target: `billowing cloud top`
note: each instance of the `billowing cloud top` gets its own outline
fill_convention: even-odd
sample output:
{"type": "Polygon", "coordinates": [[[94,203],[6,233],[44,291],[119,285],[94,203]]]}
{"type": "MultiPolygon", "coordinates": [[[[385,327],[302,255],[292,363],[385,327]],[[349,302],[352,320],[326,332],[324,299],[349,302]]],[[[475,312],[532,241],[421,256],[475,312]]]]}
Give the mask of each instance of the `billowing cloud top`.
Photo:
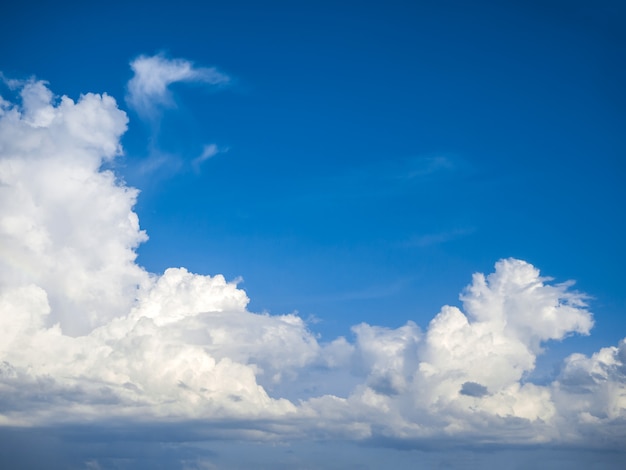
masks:
{"type": "MultiPolygon", "coordinates": [[[[574,333],[588,334],[594,324],[583,295],[571,290],[571,284],[553,284],[532,265],[517,259],[501,259],[488,277],[477,273],[461,297],[463,309],[445,305],[423,332],[413,321],[394,329],[364,323],[353,327],[354,341],[341,338],[321,344],[297,315],[273,316],[248,312],[246,293],[224,277],[193,274],[182,268],[167,269],[162,275],[150,274],[135,263],[135,248],[146,239],[133,208],[138,191],[126,186],[101,164],[117,156],[128,119],[109,95],[85,94],[76,102],[64,96],[57,100],[42,81],[23,82],[19,103],[0,100],[0,424],[7,426],[37,426],[111,420],[165,422],[190,420],[216,434],[244,437],[254,429],[255,439],[329,437],[412,442],[445,439],[449,442],[520,444],[550,442],[619,448],[626,441],[626,341],[588,356],[574,354],[566,359],[559,376],[551,383],[538,385],[525,380],[534,367],[543,342],[562,339],[574,333]],[[320,386],[311,387],[312,376],[320,386]]],[[[137,59],[132,65],[135,75],[129,84],[129,100],[139,111],[167,99],[167,85],[181,79],[220,83],[227,78],[212,69],[194,69],[187,61],[171,61],[158,57],[137,59]]]]}
{"type": "Polygon", "coordinates": [[[170,59],[162,55],[154,56],[140,56],[130,64],[134,74],[128,85],[127,103],[143,116],[148,118],[159,106],[172,104],[171,96],[168,90],[168,86],[177,82],[198,82],[210,85],[216,85],[228,83],[231,78],[214,68],[196,68],[190,61],[183,59],[170,59]]]}

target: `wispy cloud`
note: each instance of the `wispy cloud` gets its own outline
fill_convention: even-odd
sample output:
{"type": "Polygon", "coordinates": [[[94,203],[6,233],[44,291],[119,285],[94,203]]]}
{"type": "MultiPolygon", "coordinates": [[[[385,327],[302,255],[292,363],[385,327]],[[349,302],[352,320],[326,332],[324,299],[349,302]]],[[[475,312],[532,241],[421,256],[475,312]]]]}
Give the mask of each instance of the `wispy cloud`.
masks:
{"type": "Polygon", "coordinates": [[[160,172],[162,175],[175,173],[190,165],[195,172],[199,172],[201,164],[218,153],[225,151],[212,144],[205,145],[201,154],[192,160],[189,156],[180,156],[165,150],[159,144],[161,117],[164,108],[171,108],[176,106],[175,98],[170,90],[170,85],[180,82],[195,83],[213,87],[227,84],[232,80],[229,76],[212,67],[197,67],[190,60],[179,58],[171,59],[162,54],[151,56],[140,56],[131,62],[130,66],[134,73],[127,85],[126,103],[143,119],[149,122],[151,135],[149,141],[148,155],[138,166],[136,173],[140,174],[160,172]]]}
{"type": "Polygon", "coordinates": [[[192,164],[194,171],[199,172],[201,165],[206,161],[212,158],[219,153],[227,152],[227,149],[221,149],[215,144],[209,144],[204,146],[202,153],[199,156],[192,160],[192,164]]]}
{"type": "Polygon", "coordinates": [[[440,155],[434,156],[425,156],[418,158],[412,158],[407,161],[407,166],[402,173],[398,174],[399,177],[411,179],[424,177],[438,173],[453,171],[459,169],[458,163],[455,162],[450,156],[440,155]]]}
{"type": "MultiPolygon", "coordinates": [[[[394,158],[387,158],[351,167],[339,173],[326,176],[329,185],[343,188],[343,194],[347,197],[358,198],[369,195],[382,196],[406,192],[440,179],[453,178],[457,176],[468,168],[461,158],[447,155],[439,155],[433,156],[427,155],[425,156],[394,158]]],[[[336,197],[335,192],[331,197],[336,197]]],[[[317,193],[314,197],[319,197],[317,193]]]]}
{"type": "Polygon", "coordinates": [[[473,228],[460,228],[447,231],[417,235],[402,243],[402,246],[407,247],[417,247],[421,248],[443,244],[454,240],[468,236],[474,233],[477,229],[473,228]]]}
{"type": "Polygon", "coordinates": [[[128,83],[127,103],[143,117],[148,118],[152,117],[161,106],[170,106],[174,104],[171,94],[168,88],[171,84],[179,82],[195,82],[210,85],[222,85],[230,82],[230,77],[213,67],[196,67],[191,61],[184,59],[170,59],[161,54],[153,56],[140,56],[130,63],[134,75],[128,83]]]}
{"type": "MultiPolygon", "coordinates": [[[[408,287],[414,279],[411,278],[402,278],[395,281],[390,281],[384,284],[370,285],[357,290],[343,291],[332,293],[317,293],[313,296],[298,297],[302,301],[321,303],[341,302],[357,300],[369,300],[378,299],[395,295],[408,287]]],[[[289,299],[290,305],[298,299],[289,299]]]]}

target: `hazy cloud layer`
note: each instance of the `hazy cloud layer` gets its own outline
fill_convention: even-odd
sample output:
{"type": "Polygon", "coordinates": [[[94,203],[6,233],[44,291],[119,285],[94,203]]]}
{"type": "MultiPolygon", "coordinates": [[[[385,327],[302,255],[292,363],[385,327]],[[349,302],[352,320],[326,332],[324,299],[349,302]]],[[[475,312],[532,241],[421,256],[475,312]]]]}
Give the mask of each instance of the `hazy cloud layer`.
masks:
{"type": "MultiPolygon", "coordinates": [[[[120,154],[120,140],[128,119],[109,95],[84,94],[76,102],[66,97],[56,99],[42,81],[24,82],[19,103],[0,102],[0,425],[46,426],[117,421],[166,423],[190,421],[217,436],[262,439],[328,438],[416,442],[443,439],[461,442],[508,444],[551,443],[620,448],[626,441],[626,342],[605,348],[590,357],[575,353],[566,359],[559,377],[552,384],[538,385],[523,380],[533,370],[543,342],[577,334],[589,334],[594,322],[583,297],[567,284],[554,284],[529,263],[514,259],[499,260],[490,275],[476,274],[461,296],[463,308],[444,306],[423,331],[411,321],[397,329],[365,324],[353,327],[354,339],[320,343],[297,315],[273,316],[248,312],[246,293],[220,276],[195,275],[182,268],[170,268],[161,275],[148,273],[135,263],[135,248],[147,239],[133,210],[137,193],[100,166],[120,154]],[[312,377],[324,383],[321,394],[306,380],[312,377]]],[[[217,83],[227,78],[212,69],[195,69],[186,61],[168,61],[158,57],[137,59],[132,65],[136,75],[129,84],[129,102],[139,109],[148,109],[148,102],[166,103],[168,84],[186,79],[217,83]]]]}

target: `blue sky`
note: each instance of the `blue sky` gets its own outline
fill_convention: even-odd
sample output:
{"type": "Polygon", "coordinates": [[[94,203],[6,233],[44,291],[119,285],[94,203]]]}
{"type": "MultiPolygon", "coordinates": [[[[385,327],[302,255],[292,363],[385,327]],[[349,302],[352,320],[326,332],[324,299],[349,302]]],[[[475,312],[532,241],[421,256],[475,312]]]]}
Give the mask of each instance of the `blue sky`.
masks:
{"type": "MultiPolygon", "coordinates": [[[[590,356],[603,348],[616,347],[626,334],[626,297],[623,287],[626,174],[625,8],[617,2],[415,2],[356,3],[352,2],[228,2],[176,2],[62,2],[4,6],[4,26],[0,32],[0,69],[5,80],[1,97],[16,104],[29,76],[46,81],[58,108],[62,94],[78,102],[82,93],[108,93],[128,118],[114,112],[94,129],[120,124],[99,145],[120,140],[124,155],[105,157],[98,171],[113,170],[119,182],[102,182],[102,200],[120,201],[120,214],[133,210],[150,239],[146,242],[133,225],[123,236],[106,228],[92,235],[93,249],[119,237],[119,249],[104,250],[99,261],[84,261],[84,271],[122,253],[138,252],[136,264],[121,256],[117,269],[99,269],[91,301],[71,296],[78,274],[64,285],[33,260],[35,274],[23,278],[48,294],[52,316],[70,336],[82,336],[137,307],[129,285],[144,285],[137,297],[155,302],[167,267],[184,267],[199,277],[170,281],[202,285],[202,274],[237,281],[250,300],[244,312],[269,313],[269,321],[296,312],[304,332],[320,344],[319,357],[295,369],[283,369],[259,352],[212,351],[213,358],[224,357],[254,369],[257,381],[273,399],[308,400],[320,394],[353,396],[361,382],[376,393],[403,396],[394,376],[376,376],[391,363],[377,362],[337,366],[348,354],[335,343],[340,336],[357,351],[369,351],[365,341],[387,335],[409,351],[415,329],[403,329],[410,320],[427,338],[430,322],[446,304],[468,310],[458,297],[476,273],[493,273],[496,262],[513,257],[539,269],[545,286],[575,280],[567,292],[584,292],[594,328],[578,315],[561,328],[540,330],[532,318],[519,327],[536,364],[525,367],[522,381],[541,385],[573,383],[564,363],[573,352],[590,356]],[[144,59],[153,58],[194,71],[173,80],[161,95],[132,90],[133,68],[144,59]],[[98,312],[96,299],[109,287],[121,290],[98,312]],[[119,192],[122,184],[140,190],[136,200],[119,192]],[[258,368],[275,371],[282,378],[271,381],[258,368]],[[89,309],[94,320],[71,320],[89,309]],[[300,389],[284,378],[291,374],[304,384],[300,389]],[[382,330],[352,329],[362,323],[382,330]]],[[[19,246],[15,227],[39,227],[53,238],[70,271],[92,255],[67,257],[66,246],[87,252],[81,223],[90,211],[69,205],[46,209],[47,195],[35,209],[15,208],[29,197],[6,193],[5,258],[26,260],[35,245],[19,246]],[[30,225],[18,225],[12,210],[34,215],[30,225]]],[[[4,290],[9,292],[25,270],[5,261],[4,290]]],[[[504,262],[492,281],[525,275],[522,265],[504,262]]],[[[551,437],[546,446],[525,455],[562,451],[572,442],[551,437]]],[[[625,422],[624,397],[615,402],[616,415],[597,429],[625,422]]],[[[486,440],[463,437],[454,453],[479,448],[486,440]]],[[[51,172],[33,181],[30,194],[45,194],[51,172]]],[[[385,451],[374,459],[387,460],[384,438],[400,439],[396,433],[369,436],[385,451]]],[[[92,220],[91,227],[110,227],[117,214],[92,220]]],[[[314,453],[298,441],[293,450],[306,461],[314,453]]],[[[437,364],[435,350],[418,354],[422,363],[437,364]]],[[[574,305],[576,300],[566,294],[556,305],[574,305]]],[[[31,363],[5,356],[12,367],[31,363]]],[[[5,174],[3,185],[23,190],[5,174]]],[[[17,131],[5,131],[7,150],[17,131]]],[[[517,326],[517,310],[503,318],[517,326]]],[[[24,122],[36,123],[21,104],[24,122]]],[[[344,451],[348,462],[358,439],[344,451]]],[[[484,383],[473,379],[468,368],[465,383],[484,383]]],[[[342,426],[328,424],[329,437],[342,426]]],[[[113,465],[92,455],[95,465],[113,465]]],[[[237,334],[255,336],[254,326],[237,334]]],[[[237,468],[236,459],[217,464],[237,468]]],[[[242,433],[227,445],[245,441],[242,433]]]]}

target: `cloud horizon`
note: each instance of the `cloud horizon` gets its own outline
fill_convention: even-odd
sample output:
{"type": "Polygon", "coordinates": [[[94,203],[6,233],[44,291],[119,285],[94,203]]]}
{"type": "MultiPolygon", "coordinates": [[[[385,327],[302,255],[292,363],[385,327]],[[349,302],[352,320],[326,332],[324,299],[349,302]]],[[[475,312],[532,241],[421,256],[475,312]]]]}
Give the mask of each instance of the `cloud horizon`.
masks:
{"type": "MultiPolygon", "coordinates": [[[[134,208],[139,193],[102,165],[122,156],[121,141],[129,119],[111,95],[87,93],[75,101],[65,96],[56,99],[44,81],[23,81],[18,102],[0,100],[0,405],[0,427],[37,427],[119,422],[158,423],[187,422],[221,438],[264,440],[340,439],[415,444],[436,440],[497,446],[550,444],[619,450],[626,439],[626,338],[589,356],[573,353],[566,358],[556,378],[546,385],[527,380],[545,343],[591,333],[594,322],[584,294],[572,290],[572,283],[554,283],[528,262],[512,258],[499,259],[490,274],[476,273],[460,297],[462,308],[444,305],[424,329],[410,320],[397,329],[363,322],[352,327],[353,336],[321,341],[296,314],[273,315],[250,312],[246,292],[223,276],[195,274],[180,266],[167,269],[161,274],[148,272],[136,262],[136,248],[147,240],[134,208]]],[[[197,81],[218,85],[228,78],[214,69],[196,69],[186,60],[164,63],[162,56],[141,57],[131,64],[136,75],[129,83],[129,104],[144,115],[169,102],[167,86],[176,81],[197,81]]],[[[215,147],[207,147],[197,164],[217,153],[215,147]]]]}

